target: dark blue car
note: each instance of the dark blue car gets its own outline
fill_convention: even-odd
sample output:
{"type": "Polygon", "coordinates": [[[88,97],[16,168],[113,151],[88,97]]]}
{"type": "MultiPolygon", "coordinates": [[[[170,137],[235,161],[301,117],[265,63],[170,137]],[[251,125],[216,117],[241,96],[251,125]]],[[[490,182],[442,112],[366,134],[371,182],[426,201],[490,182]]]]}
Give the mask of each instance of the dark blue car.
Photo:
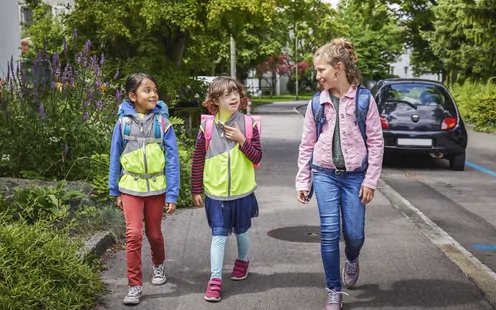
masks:
{"type": "Polygon", "coordinates": [[[462,171],[465,167],[466,150],[468,138],[464,123],[454,100],[446,87],[441,83],[432,80],[391,78],[378,81],[371,90],[378,105],[385,143],[385,152],[425,153],[430,155],[434,158],[444,158],[448,160],[450,169],[462,171]]]}

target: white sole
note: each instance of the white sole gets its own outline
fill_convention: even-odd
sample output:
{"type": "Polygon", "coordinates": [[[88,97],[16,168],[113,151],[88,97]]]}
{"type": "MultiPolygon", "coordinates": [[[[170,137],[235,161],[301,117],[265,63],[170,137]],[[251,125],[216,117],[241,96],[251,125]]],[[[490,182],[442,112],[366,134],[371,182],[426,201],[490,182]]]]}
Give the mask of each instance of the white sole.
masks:
{"type": "Polygon", "coordinates": [[[218,302],[222,299],[220,298],[217,299],[213,298],[209,298],[205,296],[204,295],[204,299],[205,301],[214,302],[218,302]]]}
{"type": "Polygon", "coordinates": [[[164,279],[160,281],[156,281],[152,279],[151,282],[154,285],[161,285],[166,283],[167,279],[167,277],[164,277],[164,279]]]}

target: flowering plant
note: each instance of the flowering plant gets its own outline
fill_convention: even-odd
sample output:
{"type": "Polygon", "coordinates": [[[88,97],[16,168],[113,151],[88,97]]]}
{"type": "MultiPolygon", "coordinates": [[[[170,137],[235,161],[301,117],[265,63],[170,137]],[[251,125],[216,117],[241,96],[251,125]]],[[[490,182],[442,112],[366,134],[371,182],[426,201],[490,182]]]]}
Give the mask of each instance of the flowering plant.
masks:
{"type": "MultiPolygon", "coordinates": [[[[5,79],[0,81],[0,163],[0,176],[4,176],[49,179],[84,179],[84,175],[88,173],[89,157],[93,154],[108,153],[113,126],[116,120],[114,115],[121,100],[122,93],[116,82],[118,71],[108,78],[104,73],[105,55],[92,55],[91,50],[91,43],[88,39],[81,52],[70,52],[64,39],[62,56],[55,52],[52,56],[46,50],[46,45],[42,50],[38,49],[34,59],[22,59],[16,63],[11,59],[5,79]],[[71,60],[69,54],[75,55],[71,60]]],[[[78,38],[75,31],[74,39],[78,38]]]]}

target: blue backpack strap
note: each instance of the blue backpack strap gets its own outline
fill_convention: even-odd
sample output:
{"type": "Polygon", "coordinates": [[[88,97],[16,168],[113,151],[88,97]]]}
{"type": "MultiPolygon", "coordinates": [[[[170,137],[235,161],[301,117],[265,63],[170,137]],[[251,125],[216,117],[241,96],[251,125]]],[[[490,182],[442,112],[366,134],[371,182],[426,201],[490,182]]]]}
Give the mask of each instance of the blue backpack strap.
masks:
{"type": "Polygon", "coordinates": [[[130,132],[130,130],[131,118],[127,116],[122,116],[120,119],[121,137],[122,135],[123,142],[123,146],[121,152],[124,150],[128,141],[128,140],[125,138],[129,136],[130,132]]]}
{"type": "MultiPolygon", "coordinates": [[[[363,139],[366,146],[367,139],[366,130],[366,120],[369,108],[370,98],[371,93],[368,89],[360,85],[357,89],[355,113],[356,113],[356,122],[360,130],[363,139]]],[[[362,170],[366,171],[368,163],[368,149],[365,157],[362,162],[362,170]]]]}
{"type": "Polygon", "coordinates": [[[312,96],[312,109],[314,117],[316,128],[316,137],[318,141],[318,139],[322,131],[322,127],[326,120],[323,116],[324,116],[324,111],[323,107],[324,107],[320,102],[320,96],[321,92],[318,92],[312,96]]]}
{"type": "Polygon", "coordinates": [[[366,129],[366,125],[365,123],[369,108],[370,96],[370,91],[362,86],[357,87],[356,102],[356,121],[362,135],[364,141],[367,142],[366,129]]]}
{"type": "Polygon", "coordinates": [[[155,137],[156,139],[160,139],[160,145],[163,149],[163,143],[165,131],[165,118],[162,114],[156,113],[154,116],[154,131],[155,137]]]}

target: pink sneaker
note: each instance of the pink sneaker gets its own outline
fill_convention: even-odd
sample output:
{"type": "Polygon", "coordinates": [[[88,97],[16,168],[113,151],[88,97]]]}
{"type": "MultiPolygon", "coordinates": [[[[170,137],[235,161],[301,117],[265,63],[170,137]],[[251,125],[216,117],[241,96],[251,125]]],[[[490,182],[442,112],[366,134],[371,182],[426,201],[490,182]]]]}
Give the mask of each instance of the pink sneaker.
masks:
{"type": "Polygon", "coordinates": [[[247,278],[248,274],[249,261],[244,261],[237,259],[236,259],[232,273],[231,278],[231,280],[238,281],[243,280],[247,278]]]}
{"type": "Polygon", "coordinates": [[[219,302],[221,299],[222,281],[218,278],[212,278],[208,283],[206,292],[204,298],[206,301],[215,302],[219,302]]]}

